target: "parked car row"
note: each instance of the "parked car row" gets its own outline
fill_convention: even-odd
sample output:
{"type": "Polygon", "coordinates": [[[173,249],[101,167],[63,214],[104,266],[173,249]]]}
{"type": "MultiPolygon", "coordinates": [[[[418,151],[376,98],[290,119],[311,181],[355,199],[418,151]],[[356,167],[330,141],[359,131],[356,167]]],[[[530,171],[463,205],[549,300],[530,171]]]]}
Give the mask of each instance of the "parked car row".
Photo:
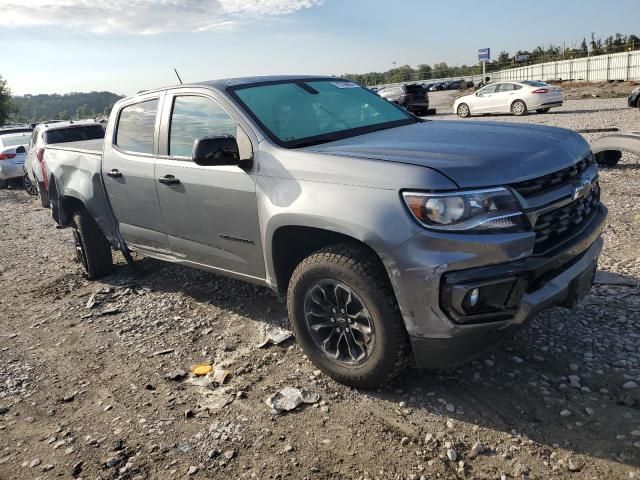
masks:
{"type": "Polygon", "coordinates": [[[434,91],[457,90],[461,90],[474,87],[474,83],[470,81],[466,81],[462,79],[456,80],[441,82],[424,84],[425,88],[429,91],[434,91]]]}
{"type": "Polygon", "coordinates": [[[419,116],[427,114],[429,109],[429,100],[427,91],[421,84],[406,84],[404,85],[399,85],[386,87],[381,89],[376,92],[379,96],[387,100],[404,107],[409,111],[419,116]]]}
{"type": "Polygon", "coordinates": [[[43,170],[44,149],[46,145],[77,141],[104,138],[104,126],[93,121],[69,121],[53,120],[45,123],[35,124],[33,128],[30,124],[12,124],[0,126],[0,188],[5,188],[10,180],[22,178],[25,190],[31,195],[39,195],[42,206],[49,207],[46,176],[43,170]]]}

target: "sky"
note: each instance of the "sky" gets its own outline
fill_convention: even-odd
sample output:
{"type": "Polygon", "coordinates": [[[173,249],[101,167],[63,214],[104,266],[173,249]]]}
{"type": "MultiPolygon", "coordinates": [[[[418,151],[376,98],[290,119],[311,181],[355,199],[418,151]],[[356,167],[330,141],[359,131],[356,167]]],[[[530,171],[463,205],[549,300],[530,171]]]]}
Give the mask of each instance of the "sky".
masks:
{"type": "Polygon", "coordinates": [[[615,5],[599,0],[564,0],[553,2],[509,2],[501,0],[262,0],[0,0],[0,75],[6,79],[15,95],[107,90],[126,95],[142,90],[176,83],[175,66],[185,82],[252,75],[287,74],[335,75],[387,70],[396,65],[446,62],[451,65],[476,64],[478,48],[489,47],[494,52],[532,49],[540,43],[575,46],[592,32],[604,37],[616,33],[640,35],[637,12],[638,0],[616,0],[615,5]]]}

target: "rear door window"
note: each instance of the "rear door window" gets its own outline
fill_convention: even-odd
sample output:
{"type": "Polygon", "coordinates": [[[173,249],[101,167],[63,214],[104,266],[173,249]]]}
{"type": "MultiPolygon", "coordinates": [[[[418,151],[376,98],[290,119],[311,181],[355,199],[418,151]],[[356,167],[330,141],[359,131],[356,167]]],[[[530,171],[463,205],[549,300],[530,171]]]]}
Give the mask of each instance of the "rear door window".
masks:
{"type": "Polygon", "coordinates": [[[501,85],[500,83],[497,89],[498,92],[507,92],[515,90],[514,85],[515,84],[507,83],[502,83],[501,85]]]}
{"type": "Polygon", "coordinates": [[[115,145],[121,149],[129,152],[147,154],[154,154],[154,138],[155,126],[158,103],[158,99],[154,99],[124,107],[120,113],[116,134],[115,145]]]}
{"type": "Polygon", "coordinates": [[[103,126],[95,124],[97,125],[78,126],[61,129],[50,130],[45,132],[43,135],[45,145],[80,141],[100,139],[104,138],[105,132],[103,126]]]}

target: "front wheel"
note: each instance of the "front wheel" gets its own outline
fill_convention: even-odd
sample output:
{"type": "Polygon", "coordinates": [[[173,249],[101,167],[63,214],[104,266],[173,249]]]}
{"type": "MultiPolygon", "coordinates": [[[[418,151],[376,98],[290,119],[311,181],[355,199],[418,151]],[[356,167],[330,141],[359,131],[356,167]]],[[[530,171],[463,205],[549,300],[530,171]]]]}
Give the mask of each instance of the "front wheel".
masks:
{"type": "Polygon", "coordinates": [[[527,107],[525,103],[521,100],[517,100],[512,103],[511,108],[511,113],[515,116],[522,116],[526,114],[527,112],[527,107]]]}
{"type": "Polygon", "coordinates": [[[323,372],[337,381],[356,388],[374,388],[389,381],[400,373],[406,365],[410,349],[407,333],[387,275],[379,260],[364,247],[342,244],[319,250],[302,261],[294,271],[288,288],[287,301],[290,320],[298,343],[310,360],[323,372]]]}
{"type": "Polygon", "coordinates": [[[73,216],[72,226],[76,255],[77,259],[82,266],[86,274],[89,279],[96,279],[110,274],[113,270],[113,263],[111,247],[108,241],[92,217],[84,210],[79,210],[73,216]]]}
{"type": "Polygon", "coordinates": [[[470,116],[470,110],[467,104],[462,103],[458,106],[457,111],[458,116],[462,118],[466,118],[470,116]]]}
{"type": "Polygon", "coordinates": [[[540,114],[548,113],[550,110],[550,108],[539,108],[541,109],[536,109],[536,112],[540,114]]]}

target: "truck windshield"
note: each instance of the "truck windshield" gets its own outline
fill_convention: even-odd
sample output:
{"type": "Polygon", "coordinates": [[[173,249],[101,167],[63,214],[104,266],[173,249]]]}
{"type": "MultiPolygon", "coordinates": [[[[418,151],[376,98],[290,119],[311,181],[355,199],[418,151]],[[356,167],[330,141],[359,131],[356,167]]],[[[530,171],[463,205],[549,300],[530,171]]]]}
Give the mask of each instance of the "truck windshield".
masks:
{"type": "Polygon", "coordinates": [[[373,93],[351,82],[330,79],[305,81],[299,80],[233,87],[229,90],[277,144],[289,148],[293,148],[323,143],[383,129],[416,123],[417,119],[408,113],[373,93]]]}

